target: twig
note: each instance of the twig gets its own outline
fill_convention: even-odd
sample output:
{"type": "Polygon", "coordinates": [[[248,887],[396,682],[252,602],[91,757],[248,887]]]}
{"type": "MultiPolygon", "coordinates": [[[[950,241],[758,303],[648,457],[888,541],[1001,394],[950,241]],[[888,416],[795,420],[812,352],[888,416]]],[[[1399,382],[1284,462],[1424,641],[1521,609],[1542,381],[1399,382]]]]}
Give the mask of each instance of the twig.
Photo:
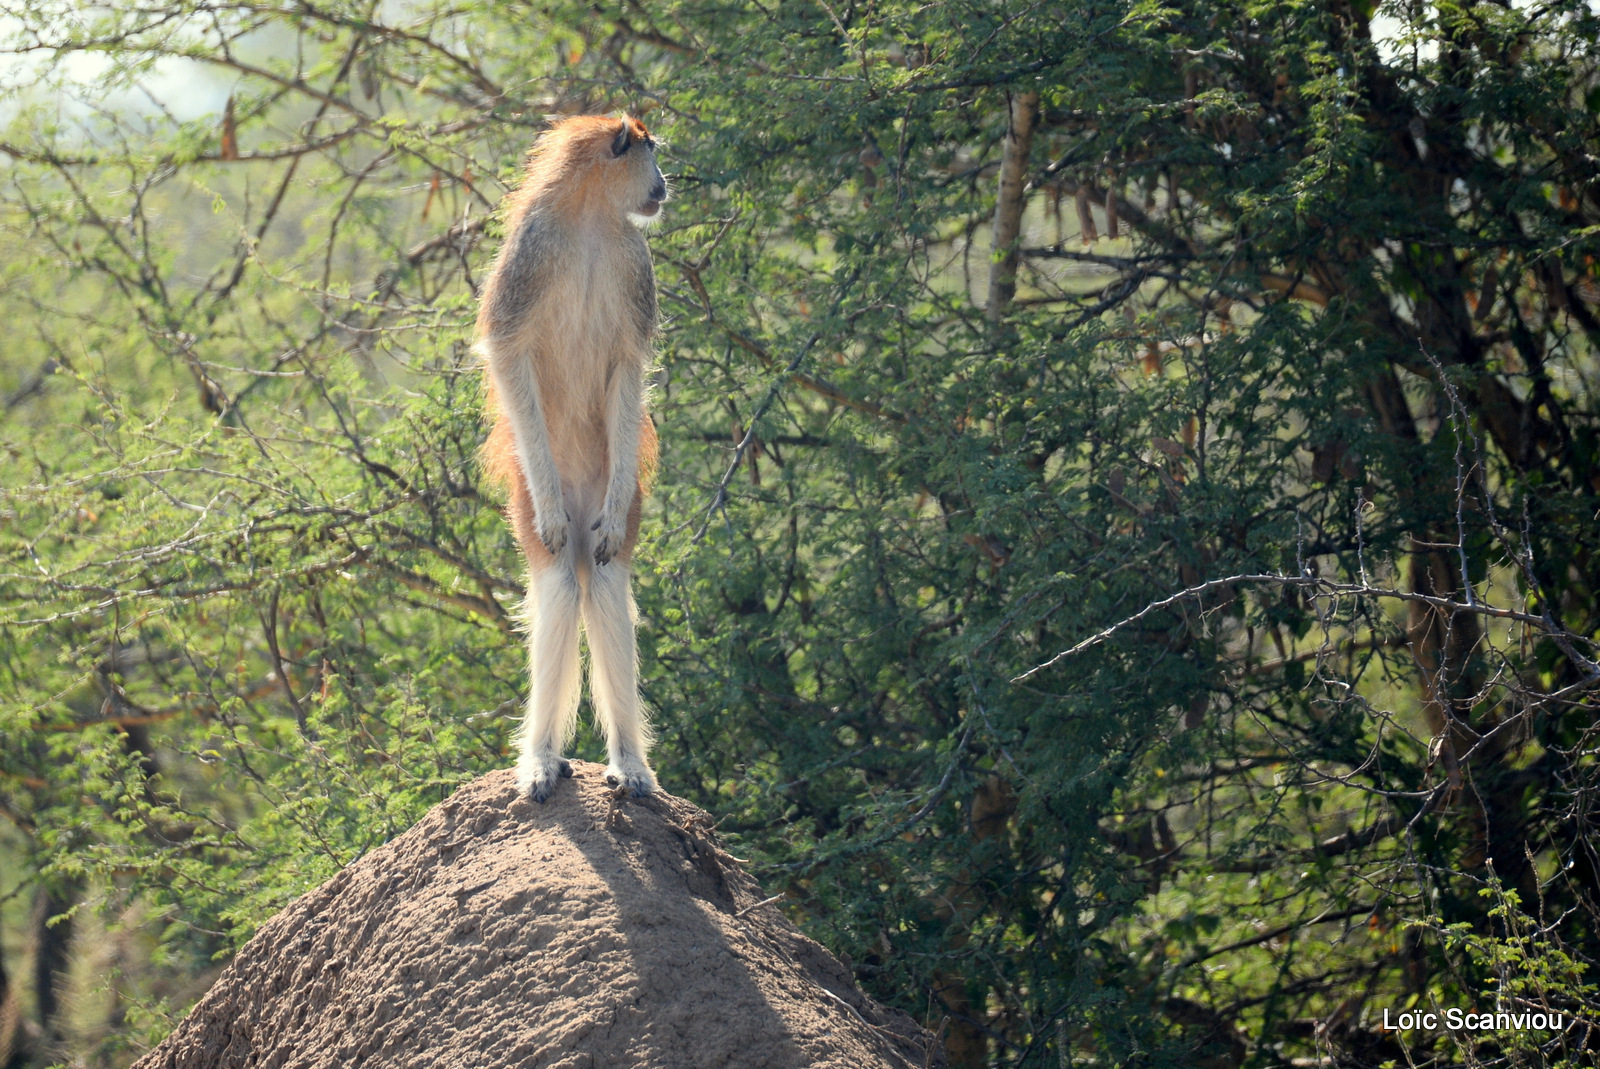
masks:
{"type": "Polygon", "coordinates": [[[785,894],[778,894],[749,905],[735,912],[734,917],[737,918],[742,917],[754,910],[762,907],[776,903],[784,898],[785,894]]]}
{"type": "Polygon", "coordinates": [[[1181,601],[1235,584],[1275,584],[1305,589],[1327,596],[1347,595],[1394,599],[1425,604],[1450,613],[1469,612],[1494,618],[1512,620],[1533,626],[1551,635],[1569,657],[1591,680],[1600,679],[1600,665],[1578,653],[1570,644],[1571,635],[1556,625],[1548,614],[1542,615],[1484,605],[1480,602],[1466,603],[1440,596],[1371,586],[1364,583],[1339,583],[1311,575],[1295,576],[1266,573],[1237,575],[1207,581],[1150,604],[1135,614],[1115,623],[1044,662],[1012,678],[1010,682],[1020,682],[1070,657],[1101,643],[1123,629],[1181,601]]]}
{"type": "Polygon", "coordinates": [[[1325,912],[1308,920],[1289,923],[1196,955],[1183,963],[1184,968],[1220,955],[1260,944],[1315,924],[1335,922],[1364,914],[1370,915],[1376,911],[1376,906],[1359,906],[1335,912],[1325,912]]]}
{"type": "MultiPolygon", "coordinates": [[[[744,455],[753,441],[760,421],[774,401],[783,383],[795,373],[823,332],[819,329],[812,333],[780,375],[771,385],[762,401],[748,421],[748,428],[736,448],[729,466],[719,482],[713,499],[706,508],[700,525],[690,543],[698,544],[706,534],[713,515],[726,504],[728,487],[738,470],[744,455]]],[[[828,314],[829,319],[837,313],[850,288],[862,272],[857,266],[840,286],[838,294],[828,314]]]]}

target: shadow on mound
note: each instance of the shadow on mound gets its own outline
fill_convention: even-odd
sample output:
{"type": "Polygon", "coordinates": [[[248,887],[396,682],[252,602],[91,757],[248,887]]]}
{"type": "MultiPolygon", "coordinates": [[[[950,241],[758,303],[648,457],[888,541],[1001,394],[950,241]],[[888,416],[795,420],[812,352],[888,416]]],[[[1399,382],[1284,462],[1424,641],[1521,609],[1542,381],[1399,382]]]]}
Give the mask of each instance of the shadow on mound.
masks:
{"type": "Polygon", "coordinates": [[[707,814],[669,795],[619,801],[603,784],[603,766],[574,761],[574,774],[543,807],[519,798],[508,770],[467,784],[409,831],[290,905],[252,939],[182,1024],[134,1069],[215,1069],[327,1067],[590,1067],[914,1067],[943,1065],[929,1035],[903,1014],[883,1008],[860,993],[842,964],[762,902],[761,889],[715,841],[707,814]]]}

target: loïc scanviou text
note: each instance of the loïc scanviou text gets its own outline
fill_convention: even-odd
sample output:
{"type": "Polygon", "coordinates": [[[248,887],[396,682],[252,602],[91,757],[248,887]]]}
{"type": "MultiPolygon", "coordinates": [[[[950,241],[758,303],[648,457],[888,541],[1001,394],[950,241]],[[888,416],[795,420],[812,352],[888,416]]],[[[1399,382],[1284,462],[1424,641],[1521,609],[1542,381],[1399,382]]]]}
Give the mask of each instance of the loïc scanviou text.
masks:
{"type": "Polygon", "coordinates": [[[1450,1031],[1561,1031],[1564,1027],[1564,1016],[1559,1013],[1536,1013],[1478,1012],[1456,1008],[1448,1008],[1441,1012],[1427,1011],[1406,1011],[1394,1015],[1386,1008],[1383,1014],[1383,1027],[1385,1031],[1436,1030],[1443,1028],[1450,1031]]]}

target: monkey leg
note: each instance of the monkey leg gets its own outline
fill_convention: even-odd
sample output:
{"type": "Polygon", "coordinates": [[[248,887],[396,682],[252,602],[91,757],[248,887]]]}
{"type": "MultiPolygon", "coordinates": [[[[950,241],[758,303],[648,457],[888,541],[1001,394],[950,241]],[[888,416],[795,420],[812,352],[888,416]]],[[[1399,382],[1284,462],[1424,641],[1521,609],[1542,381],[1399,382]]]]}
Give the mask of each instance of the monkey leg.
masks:
{"type": "Polygon", "coordinates": [[[631,573],[629,558],[620,557],[590,571],[583,602],[584,627],[590,652],[590,692],[607,741],[609,764],[606,780],[637,796],[651,793],[657,785],[646,760],[652,737],[643,714],[637,688],[636,613],[630,587],[631,573]]]}
{"type": "Polygon", "coordinates": [[[561,756],[561,749],[572,734],[579,698],[580,676],[577,639],[580,594],[570,549],[531,571],[525,612],[529,629],[530,689],[528,706],[518,737],[517,785],[535,801],[541,803],[553,794],[558,779],[571,775],[570,765],[561,756]]]}

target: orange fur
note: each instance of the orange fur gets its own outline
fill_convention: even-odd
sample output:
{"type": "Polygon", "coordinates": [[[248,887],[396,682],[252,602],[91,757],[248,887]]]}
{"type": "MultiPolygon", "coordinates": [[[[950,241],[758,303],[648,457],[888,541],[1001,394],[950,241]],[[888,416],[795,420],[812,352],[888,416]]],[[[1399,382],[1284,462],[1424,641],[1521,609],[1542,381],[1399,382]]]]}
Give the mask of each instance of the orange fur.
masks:
{"type": "MultiPolygon", "coordinates": [[[[508,494],[523,480],[516,459],[511,427],[497,402],[492,381],[485,376],[485,410],[491,426],[488,436],[480,449],[480,462],[490,485],[508,494]]],[[[639,480],[643,496],[648,497],[653,487],[659,464],[659,440],[653,421],[647,418],[641,426],[641,442],[639,452],[639,480]]]]}
{"type": "MultiPolygon", "coordinates": [[[[522,220],[531,204],[542,199],[556,198],[567,212],[579,212],[610,193],[604,186],[603,172],[594,165],[604,163],[610,141],[615,135],[617,120],[598,116],[577,116],[558,121],[533,145],[526,157],[524,178],[516,190],[507,195],[502,204],[506,234],[511,234],[522,220]]],[[[625,121],[633,138],[643,143],[652,140],[644,124],[629,116],[625,121]]]]}
{"type": "MultiPolygon", "coordinates": [[[[485,407],[491,421],[491,429],[480,451],[481,462],[489,483],[507,494],[506,517],[531,567],[542,568],[554,559],[534,530],[535,511],[516,458],[510,422],[497,404],[492,383],[486,376],[485,407]]],[[[636,542],[643,500],[651,492],[658,466],[658,436],[652,420],[646,415],[641,425],[638,490],[629,514],[628,535],[622,555],[631,558],[636,542]]]]}

